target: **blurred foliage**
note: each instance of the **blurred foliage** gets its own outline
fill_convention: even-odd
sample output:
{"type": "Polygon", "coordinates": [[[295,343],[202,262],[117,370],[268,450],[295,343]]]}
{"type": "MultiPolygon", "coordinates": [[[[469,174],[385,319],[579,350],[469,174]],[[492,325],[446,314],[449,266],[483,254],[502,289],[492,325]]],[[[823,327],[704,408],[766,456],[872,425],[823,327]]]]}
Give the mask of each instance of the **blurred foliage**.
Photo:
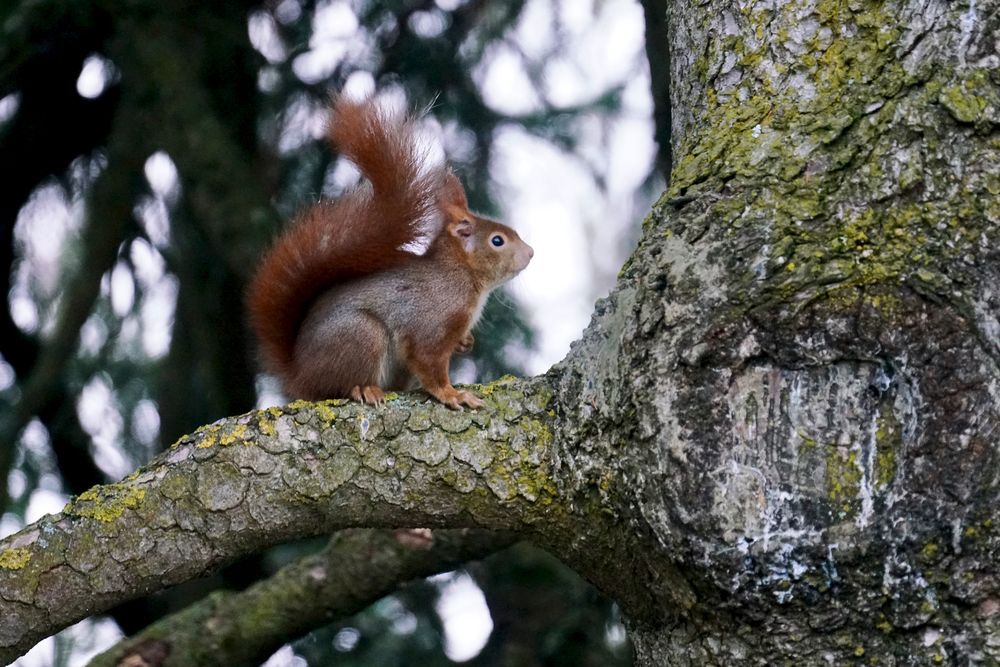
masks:
{"type": "Polygon", "coordinates": [[[403,667],[418,665],[430,667],[443,667],[455,664],[444,654],[444,633],[442,622],[435,609],[439,594],[438,586],[429,581],[419,581],[406,586],[397,594],[383,599],[365,611],[352,618],[315,631],[305,638],[294,643],[295,652],[313,666],[334,664],[343,667],[364,667],[368,666],[403,667]]]}
{"type": "MultiPolygon", "coordinates": [[[[584,115],[613,117],[620,108],[624,82],[571,109],[548,102],[543,64],[562,50],[559,0],[535,0],[551,4],[552,45],[521,62],[538,94],[532,112],[507,114],[485,102],[480,72],[500,47],[518,49],[512,35],[530,2],[523,0],[270,1],[266,2],[27,0],[0,4],[0,290],[8,297],[0,318],[0,509],[17,526],[38,489],[70,495],[122,475],[197,425],[254,408],[261,388],[242,310],[244,286],[258,254],[286,218],[321,194],[333,196],[342,185],[335,156],[317,138],[330,92],[367,82],[429,110],[441,128],[446,152],[467,185],[473,208],[497,215],[490,169],[498,130],[515,125],[572,153],[584,115]],[[339,36],[333,41],[318,34],[320,23],[339,36]]],[[[546,555],[522,546],[471,568],[497,626],[476,664],[615,665],[629,662],[614,609],[580,579],[546,555]]],[[[420,582],[356,617],[319,631],[295,648],[313,664],[376,665],[453,664],[443,653],[442,622],[435,609],[441,582],[420,582]]],[[[531,329],[502,293],[489,301],[473,358],[457,362],[463,374],[485,380],[518,370],[532,342],[531,329]]],[[[216,586],[244,586],[272,569],[259,557],[239,564],[208,580],[127,605],[112,616],[129,633],[216,586]]]]}
{"type": "Polygon", "coordinates": [[[329,626],[294,644],[297,653],[314,666],[333,664],[354,667],[370,666],[449,665],[461,664],[470,667],[513,665],[520,667],[600,667],[631,664],[631,655],[616,607],[550,555],[523,543],[470,566],[465,571],[414,583],[350,619],[329,626]],[[445,653],[446,643],[439,615],[426,611],[436,608],[450,583],[469,574],[481,590],[494,626],[486,644],[476,656],[463,662],[452,661],[445,653]]]}

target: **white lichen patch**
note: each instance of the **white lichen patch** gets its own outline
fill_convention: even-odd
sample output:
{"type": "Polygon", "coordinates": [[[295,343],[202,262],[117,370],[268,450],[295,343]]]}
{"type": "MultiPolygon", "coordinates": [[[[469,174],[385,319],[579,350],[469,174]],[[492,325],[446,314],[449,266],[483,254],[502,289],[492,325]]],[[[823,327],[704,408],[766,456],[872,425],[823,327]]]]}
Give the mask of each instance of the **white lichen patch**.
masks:
{"type": "Polygon", "coordinates": [[[728,401],[734,442],[729,448],[730,455],[710,474],[715,483],[711,510],[724,541],[737,549],[756,549],[770,552],[791,545],[805,546],[815,543],[820,536],[835,528],[838,536],[847,537],[871,528],[878,502],[892,503],[889,495],[899,451],[914,436],[915,402],[907,386],[896,391],[894,378],[877,364],[843,361],[829,366],[801,369],[782,369],[765,366],[750,367],[731,379],[728,401]]]}
{"type": "Polygon", "coordinates": [[[870,523],[874,513],[874,500],[873,481],[875,473],[875,457],[877,446],[878,416],[874,411],[870,417],[867,438],[862,440],[857,440],[852,447],[856,453],[855,460],[858,466],[860,475],[858,487],[858,492],[861,502],[861,507],[856,520],[856,524],[859,529],[865,529],[870,523]]]}

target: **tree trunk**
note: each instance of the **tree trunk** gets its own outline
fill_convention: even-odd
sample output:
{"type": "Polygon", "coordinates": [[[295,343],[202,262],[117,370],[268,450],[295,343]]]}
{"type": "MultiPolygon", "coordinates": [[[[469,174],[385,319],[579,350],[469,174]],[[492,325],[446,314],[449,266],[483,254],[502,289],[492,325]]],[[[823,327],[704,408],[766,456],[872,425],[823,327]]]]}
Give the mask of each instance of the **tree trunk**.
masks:
{"type": "Polygon", "coordinates": [[[561,456],[580,474],[613,481],[693,590],[690,608],[669,611],[657,622],[632,624],[639,664],[995,664],[1000,657],[1000,597],[997,578],[1000,405],[1000,132],[997,3],[811,1],[791,3],[674,3],[669,16],[675,167],[670,189],[646,222],[645,235],[615,293],[573,357],[598,361],[596,373],[567,372],[561,384],[582,399],[576,412],[600,438],[560,438],[560,442],[599,442],[599,456],[561,456]]]}
{"type": "Polygon", "coordinates": [[[544,377],[486,386],[487,407],[459,414],[403,396],[378,410],[356,405],[300,403],[228,420],[201,429],[123,483],[90,491],[64,510],[0,542],[0,658],[10,659],[53,630],[128,598],[188,578],[275,542],[349,526],[467,526],[508,530],[548,548],[622,604],[641,665],[996,664],[1000,659],[1000,591],[997,571],[1000,407],[1000,106],[995,1],[959,5],[820,1],[739,5],[712,1],[671,5],[669,18],[674,170],[670,187],[645,223],[643,237],[611,296],[597,304],[593,322],[565,360],[544,377]]]}

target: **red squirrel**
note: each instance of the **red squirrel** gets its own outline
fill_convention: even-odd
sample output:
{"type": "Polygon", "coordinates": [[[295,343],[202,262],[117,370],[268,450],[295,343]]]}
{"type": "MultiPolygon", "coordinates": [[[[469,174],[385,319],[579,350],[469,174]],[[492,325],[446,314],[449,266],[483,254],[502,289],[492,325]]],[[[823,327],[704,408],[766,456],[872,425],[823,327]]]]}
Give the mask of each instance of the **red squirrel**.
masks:
{"type": "Polygon", "coordinates": [[[336,149],[355,164],[367,181],[335,200],[323,200],[303,212],[266,253],[250,285],[248,296],[250,318],[266,369],[276,376],[288,397],[305,399],[346,398],[373,404],[384,402],[385,391],[414,389],[416,382],[439,401],[452,408],[483,406],[482,400],[472,392],[453,388],[448,374],[451,354],[470,350],[474,339],[471,333],[490,291],[526,268],[534,252],[510,227],[470,213],[463,185],[446,165],[429,166],[416,135],[416,118],[390,114],[373,99],[358,102],[342,97],[334,101],[327,134],[336,149]],[[423,242],[427,249],[420,255],[411,251],[423,242]]]}

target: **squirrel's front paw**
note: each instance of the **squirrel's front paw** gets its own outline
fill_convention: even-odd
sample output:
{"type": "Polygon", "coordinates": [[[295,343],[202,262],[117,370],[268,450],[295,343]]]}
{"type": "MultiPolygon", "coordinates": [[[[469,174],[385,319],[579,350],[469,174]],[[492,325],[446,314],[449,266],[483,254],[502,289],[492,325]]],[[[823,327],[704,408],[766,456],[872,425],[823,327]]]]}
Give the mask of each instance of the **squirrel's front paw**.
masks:
{"type": "Polygon", "coordinates": [[[482,400],[472,392],[465,390],[457,390],[453,388],[441,392],[435,397],[449,407],[453,409],[461,409],[462,405],[474,409],[481,408],[484,404],[482,400]]]}
{"type": "Polygon", "coordinates": [[[462,354],[470,352],[474,344],[475,338],[471,333],[467,333],[460,340],[456,348],[456,352],[462,354]]]}
{"type": "Polygon", "coordinates": [[[463,390],[457,391],[459,397],[459,401],[461,404],[473,409],[478,409],[484,405],[484,401],[471,391],[463,390]]]}

